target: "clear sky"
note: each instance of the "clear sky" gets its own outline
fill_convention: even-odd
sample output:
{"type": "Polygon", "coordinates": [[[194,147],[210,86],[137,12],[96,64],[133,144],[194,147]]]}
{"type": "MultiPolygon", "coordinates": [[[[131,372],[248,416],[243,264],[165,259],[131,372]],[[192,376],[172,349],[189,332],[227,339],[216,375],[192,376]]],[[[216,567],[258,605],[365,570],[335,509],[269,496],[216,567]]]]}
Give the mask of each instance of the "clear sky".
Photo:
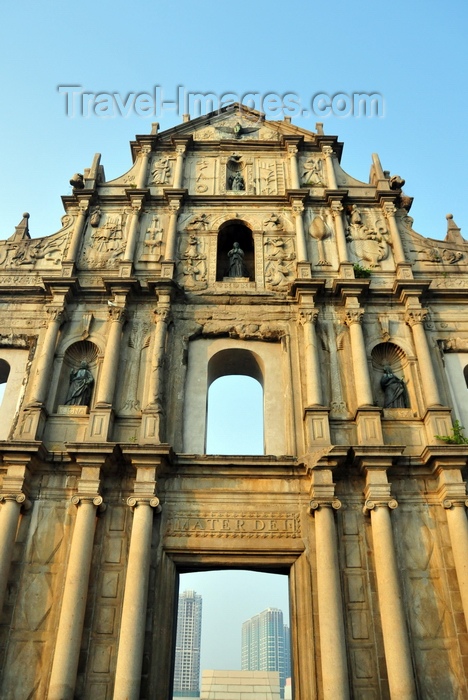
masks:
{"type": "Polygon", "coordinates": [[[367,181],[373,151],[377,151],[385,168],[406,178],[406,194],[416,197],[412,212],[415,229],[426,236],[441,237],[446,233],[445,213],[453,212],[456,222],[468,232],[465,163],[468,153],[465,125],[468,112],[468,92],[466,88],[468,5],[465,0],[415,0],[402,6],[366,0],[317,2],[311,0],[269,1],[180,0],[176,3],[154,0],[137,0],[132,4],[118,0],[81,0],[80,4],[25,0],[7,1],[1,5],[0,46],[2,73],[2,104],[0,112],[0,238],[11,236],[24,211],[29,211],[32,236],[43,236],[59,230],[62,211],[60,196],[71,192],[69,178],[91,164],[94,153],[100,151],[108,180],[125,172],[131,164],[128,142],[138,133],[149,133],[151,121],[159,121],[162,130],[182,121],[174,109],[141,117],[130,108],[128,117],[66,116],[66,96],[57,86],[79,85],[87,93],[117,93],[124,104],[128,93],[152,92],[159,85],[165,102],[174,100],[179,85],[187,92],[295,94],[305,108],[316,93],[380,93],[384,99],[384,115],[380,118],[321,116],[293,117],[293,123],[313,129],[316,121],[323,121],[326,134],[337,134],[345,144],[343,166],[355,177],[367,181]]]}
{"type": "MultiPolygon", "coordinates": [[[[446,230],[445,215],[450,211],[468,239],[467,177],[468,143],[466,136],[468,97],[466,82],[468,56],[466,0],[413,0],[407,3],[386,3],[367,0],[316,2],[312,0],[235,0],[181,0],[174,2],[151,0],[85,0],[61,3],[50,0],[5,0],[0,11],[0,53],[2,70],[0,122],[0,239],[11,236],[24,211],[29,211],[31,235],[44,236],[59,230],[63,210],[59,196],[71,193],[70,176],[90,166],[95,153],[100,151],[107,178],[114,179],[131,166],[129,142],[138,133],[149,133],[154,120],[165,130],[181,122],[184,106],[157,113],[139,117],[133,109],[123,109],[128,115],[99,116],[97,108],[87,116],[67,116],[65,94],[58,87],[76,85],[89,94],[116,93],[123,105],[130,94],[153,93],[157,85],[161,101],[175,101],[178,85],[187,92],[215,93],[295,95],[305,109],[315,94],[380,93],[385,104],[382,117],[295,116],[292,123],[314,130],[316,120],[324,123],[325,133],[338,135],[345,144],[342,166],[352,175],[367,182],[372,152],[379,153],[384,168],[406,179],[405,193],[415,198],[413,208],[414,228],[425,236],[443,238],[446,230]]],[[[237,588],[228,596],[225,582],[214,585],[213,602],[204,601],[205,615],[219,621],[233,615],[233,601],[240,593],[249,610],[237,611],[236,624],[271,605],[280,606],[271,586],[243,584],[234,574],[224,574],[237,588]]],[[[204,594],[206,582],[182,584],[204,594]]],[[[220,637],[215,631],[211,638],[217,648],[220,637]]],[[[270,112],[267,117],[283,118],[270,112]]]]}

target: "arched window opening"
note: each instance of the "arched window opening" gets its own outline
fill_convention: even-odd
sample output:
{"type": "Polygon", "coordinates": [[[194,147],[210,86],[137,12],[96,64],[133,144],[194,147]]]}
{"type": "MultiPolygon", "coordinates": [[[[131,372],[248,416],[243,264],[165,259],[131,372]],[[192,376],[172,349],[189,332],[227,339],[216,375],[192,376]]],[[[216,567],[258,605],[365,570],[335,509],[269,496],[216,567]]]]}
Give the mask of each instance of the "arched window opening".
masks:
{"type": "Polygon", "coordinates": [[[254,354],[246,350],[236,349],[220,351],[210,359],[208,370],[208,389],[206,450],[206,454],[253,455],[264,454],[263,379],[259,361],[254,354]]]}
{"type": "Polygon", "coordinates": [[[228,253],[234,249],[234,244],[238,243],[243,253],[243,262],[245,269],[242,275],[237,274],[232,278],[239,277],[248,277],[252,282],[255,278],[255,268],[254,249],[252,231],[244,223],[235,221],[229,221],[222,225],[218,234],[217,249],[217,267],[216,280],[221,282],[225,278],[230,277],[229,266],[233,256],[228,253]]]}
{"type": "Polygon", "coordinates": [[[10,372],[10,365],[4,360],[0,358],[0,407],[1,407],[3,400],[8,379],[10,372]]]}
{"type": "Polygon", "coordinates": [[[464,380],[465,378],[465,383],[468,389],[468,365],[466,365],[463,370],[464,380]]]}

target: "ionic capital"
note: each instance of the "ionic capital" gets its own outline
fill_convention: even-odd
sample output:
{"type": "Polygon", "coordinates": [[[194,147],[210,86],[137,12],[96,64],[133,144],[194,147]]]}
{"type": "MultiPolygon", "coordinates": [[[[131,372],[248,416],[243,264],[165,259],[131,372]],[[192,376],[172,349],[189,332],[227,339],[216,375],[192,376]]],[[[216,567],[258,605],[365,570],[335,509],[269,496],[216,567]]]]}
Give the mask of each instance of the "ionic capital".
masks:
{"type": "Polygon", "coordinates": [[[83,504],[89,504],[93,505],[98,508],[99,511],[102,512],[106,509],[106,506],[101,495],[85,494],[76,494],[71,497],[71,503],[77,507],[83,504]]]}
{"type": "Polygon", "coordinates": [[[444,509],[448,510],[454,507],[468,507],[468,499],[464,499],[458,498],[460,499],[444,499],[441,504],[444,509]]]}
{"type": "Polygon", "coordinates": [[[322,508],[330,508],[334,510],[338,510],[342,507],[342,503],[339,499],[335,499],[331,500],[327,499],[314,499],[310,501],[309,506],[309,510],[312,515],[318,510],[322,508]]]}
{"type": "Polygon", "coordinates": [[[22,508],[25,511],[29,510],[32,506],[32,504],[23,492],[17,493],[4,493],[0,495],[0,503],[7,502],[7,501],[11,502],[15,502],[19,504],[22,508]]]}
{"type": "Polygon", "coordinates": [[[392,510],[398,508],[398,502],[392,498],[388,500],[375,500],[367,499],[364,504],[363,509],[363,513],[367,515],[372,510],[378,507],[387,507],[392,510]]]}
{"type": "Polygon", "coordinates": [[[405,315],[405,322],[411,327],[419,324],[423,324],[427,319],[429,315],[429,310],[422,308],[420,309],[416,309],[408,310],[405,315]]]}
{"type": "Polygon", "coordinates": [[[184,145],[177,145],[175,149],[176,154],[179,156],[184,156],[186,152],[186,144],[182,144],[184,145]]]}
{"type": "Polygon", "coordinates": [[[157,513],[161,512],[161,508],[159,499],[155,496],[150,497],[132,496],[127,499],[127,505],[132,508],[135,508],[139,506],[145,506],[155,508],[157,513]]]}

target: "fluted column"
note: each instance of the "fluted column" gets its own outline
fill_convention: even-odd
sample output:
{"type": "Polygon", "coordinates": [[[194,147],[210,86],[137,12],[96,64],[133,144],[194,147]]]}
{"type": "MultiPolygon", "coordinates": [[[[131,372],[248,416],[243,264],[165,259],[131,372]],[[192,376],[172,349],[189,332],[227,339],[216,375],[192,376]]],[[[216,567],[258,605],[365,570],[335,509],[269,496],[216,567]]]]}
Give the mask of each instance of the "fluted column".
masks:
{"type": "MultiPolygon", "coordinates": [[[[156,467],[141,468],[137,466],[134,494],[127,501],[128,505],[134,509],[132,532],[128,556],[127,571],[121,621],[114,691],[114,700],[137,700],[140,696],[141,672],[143,657],[146,623],[146,614],[148,599],[148,588],[151,557],[151,547],[153,528],[153,514],[160,511],[159,500],[155,495],[156,485],[156,467]]],[[[154,464],[154,456],[149,455],[149,460],[154,464]]]]}
{"type": "Polygon", "coordinates": [[[186,145],[176,145],[176,158],[174,178],[174,182],[173,187],[178,189],[182,188],[183,180],[183,168],[186,150],[186,145]]]}
{"type": "Polygon", "coordinates": [[[66,314],[62,306],[51,306],[46,309],[49,316],[49,320],[38,363],[32,386],[30,403],[35,404],[42,404],[45,402],[50,382],[50,378],[60,326],[66,321],[66,314]]]}
{"type": "Polygon", "coordinates": [[[351,344],[352,362],[358,407],[369,405],[373,405],[373,399],[363,333],[361,324],[364,313],[363,309],[351,306],[345,310],[344,322],[349,327],[351,344]]]}
{"type": "Polygon", "coordinates": [[[347,700],[349,696],[349,683],[345,639],[342,596],[340,584],[340,573],[338,557],[337,536],[334,515],[334,511],[341,507],[341,502],[334,497],[335,486],[333,482],[331,469],[314,469],[312,473],[312,481],[310,509],[315,519],[317,595],[319,618],[319,627],[324,700],[347,700]]]}
{"type": "Polygon", "coordinates": [[[336,176],[334,168],[333,159],[333,150],[331,146],[326,146],[322,146],[323,155],[324,153],[327,172],[328,182],[328,189],[337,189],[337,183],[336,176]]]}
{"type": "Polygon", "coordinates": [[[72,497],[72,503],[77,506],[77,512],[68,562],[59,622],[51,675],[49,685],[48,700],[74,700],[76,680],[88,590],[96,521],[97,508],[103,506],[102,496],[89,494],[83,495],[78,494],[72,497]]]}
{"type": "Polygon", "coordinates": [[[341,201],[331,201],[331,212],[334,220],[336,240],[337,244],[339,263],[348,262],[348,256],[345,229],[343,219],[343,206],[341,201]]]}
{"type": "Polygon", "coordinates": [[[89,206],[89,199],[79,201],[78,206],[78,212],[69,246],[66,254],[65,263],[74,263],[76,262],[83,233],[89,206]]]}
{"type": "Polygon", "coordinates": [[[113,306],[109,308],[109,315],[111,322],[104,358],[101,375],[99,381],[96,406],[101,407],[111,406],[113,401],[115,387],[117,376],[122,329],[126,316],[125,308],[113,306]]]}
{"type": "Polygon", "coordinates": [[[300,189],[299,173],[297,157],[298,152],[298,148],[294,145],[289,145],[287,150],[290,163],[291,185],[292,189],[300,189]]]}
{"type": "Polygon", "coordinates": [[[393,251],[395,262],[396,264],[405,263],[406,261],[400,234],[395,217],[396,208],[393,202],[384,202],[383,207],[384,215],[385,215],[389,226],[392,242],[393,251]]]}
{"type": "Polygon", "coordinates": [[[420,308],[414,309],[409,308],[406,313],[405,320],[412,330],[415,348],[420,370],[421,379],[427,406],[442,405],[437,382],[432,361],[431,354],[425,330],[423,325],[429,313],[427,309],[420,308]]]}
{"type": "Polygon", "coordinates": [[[300,310],[299,319],[303,327],[304,337],[304,345],[306,377],[306,398],[307,406],[322,405],[323,400],[322,396],[321,377],[321,371],[319,365],[319,361],[315,326],[318,316],[318,310],[305,308],[300,310]]]}
{"type": "Polygon", "coordinates": [[[167,234],[165,256],[165,260],[174,261],[176,256],[177,234],[177,224],[178,216],[181,205],[180,200],[171,200],[169,206],[170,215],[167,234]]]}
{"type": "Polygon", "coordinates": [[[398,504],[393,498],[386,503],[367,500],[364,507],[370,511],[376,575],[387,671],[391,698],[397,700],[410,700],[416,697],[409,641],[403,605],[398,577],[398,566],[395,554],[392,529],[390,517],[390,509],[396,508],[398,504]]]}
{"type": "Polygon", "coordinates": [[[140,165],[137,182],[137,188],[142,189],[146,188],[147,184],[147,175],[149,156],[151,152],[151,148],[149,145],[141,146],[140,155],[140,165]]]}
{"type": "Polygon", "coordinates": [[[131,201],[132,208],[130,216],[130,222],[128,227],[127,240],[124,257],[125,262],[133,262],[135,249],[138,237],[138,227],[141,210],[142,198],[136,198],[131,201]]]}
{"type": "Polygon", "coordinates": [[[297,262],[303,262],[308,260],[308,255],[304,227],[303,216],[304,206],[301,200],[293,200],[292,205],[292,209],[295,221],[297,254],[297,262]]]}

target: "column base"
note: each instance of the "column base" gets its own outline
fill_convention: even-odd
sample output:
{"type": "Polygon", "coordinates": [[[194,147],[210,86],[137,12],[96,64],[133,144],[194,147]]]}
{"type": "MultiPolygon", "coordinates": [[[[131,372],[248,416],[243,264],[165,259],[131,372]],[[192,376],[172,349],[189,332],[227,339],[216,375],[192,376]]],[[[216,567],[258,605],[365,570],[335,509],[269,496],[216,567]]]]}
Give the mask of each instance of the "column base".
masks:
{"type": "Polygon", "coordinates": [[[424,422],[426,433],[426,444],[433,445],[442,444],[436,437],[436,435],[448,436],[452,436],[452,425],[451,410],[447,407],[429,407],[427,410],[423,420],[424,422]]]}
{"type": "Polygon", "coordinates": [[[143,412],[141,424],[140,437],[140,444],[161,444],[162,413],[161,409],[150,407],[143,412]]]}
{"type": "Polygon", "coordinates": [[[120,266],[120,277],[131,277],[133,272],[133,262],[131,261],[121,261],[120,266]]]}
{"type": "Polygon", "coordinates": [[[384,443],[381,422],[381,417],[382,409],[372,406],[363,406],[365,407],[360,407],[356,413],[355,419],[357,431],[358,444],[367,445],[383,445],[384,443]]]}
{"type": "Polygon", "coordinates": [[[355,277],[354,272],[353,263],[349,262],[341,262],[339,266],[339,270],[338,279],[354,279],[355,277]]]}
{"type": "Polygon", "coordinates": [[[312,270],[311,263],[307,262],[298,262],[297,264],[296,271],[297,279],[312,279],[312,270]]]}
{"type": "Polygon", "coordinates": [[[88,427],[86,433],[85,440],[91,442],[106,442],[110,440],[114,421],[114,412],[112,408],[96,408],[90,412],[88,427]]]}
{"type": "Polygon", "coordinates": [[[161,277],[167,279],[173,279],[175,274],[175,268],[176,264],[175,261],[166,261],[161,263],[161,277]]]}
{"type": "Polygon", "coordinates": [[[331,445],[331,441],[329,423],[329,413],[330,409],[322,406],[313,406],[304,408],[304,418],[307,450],[318,446],[331,445]]]}

